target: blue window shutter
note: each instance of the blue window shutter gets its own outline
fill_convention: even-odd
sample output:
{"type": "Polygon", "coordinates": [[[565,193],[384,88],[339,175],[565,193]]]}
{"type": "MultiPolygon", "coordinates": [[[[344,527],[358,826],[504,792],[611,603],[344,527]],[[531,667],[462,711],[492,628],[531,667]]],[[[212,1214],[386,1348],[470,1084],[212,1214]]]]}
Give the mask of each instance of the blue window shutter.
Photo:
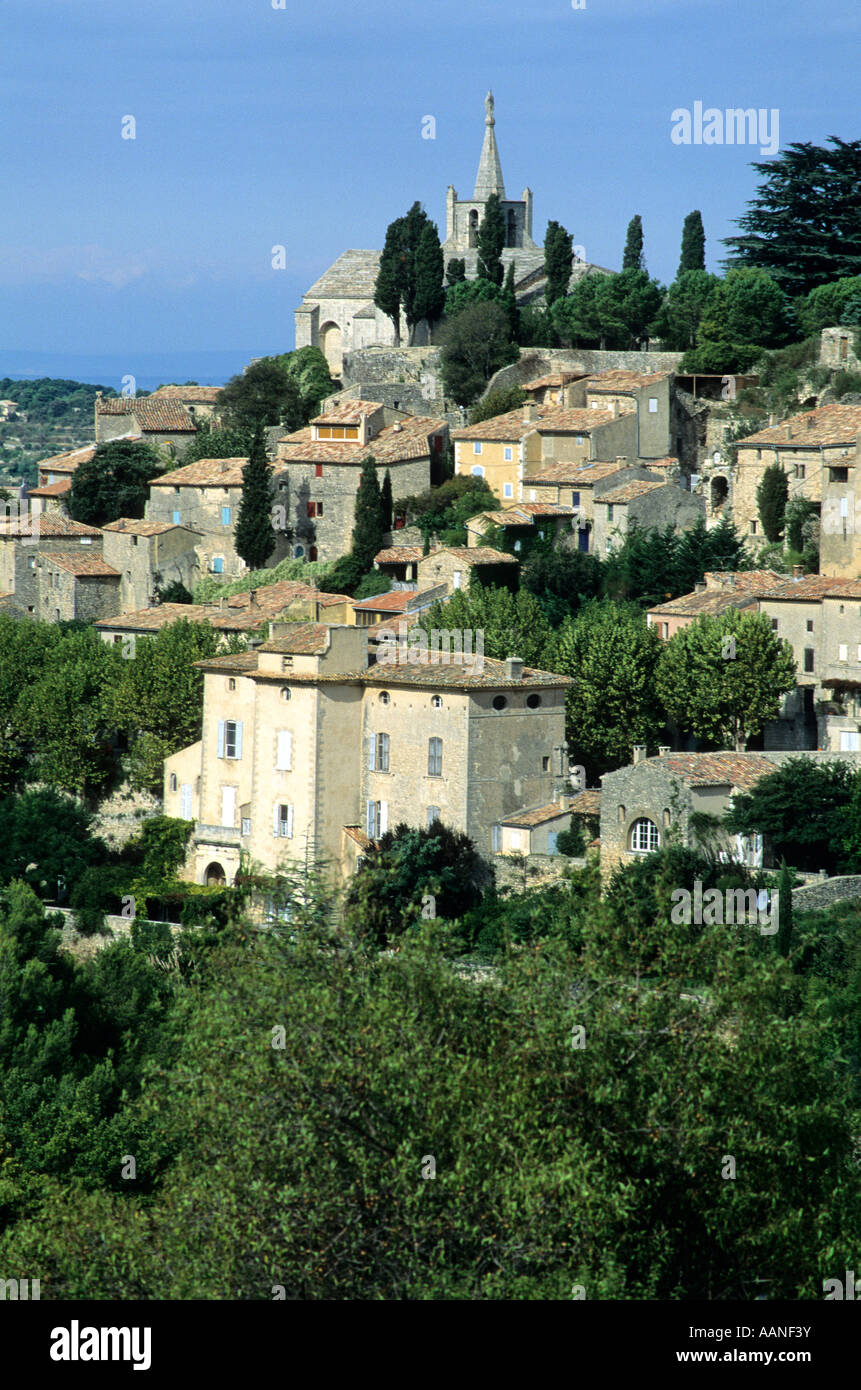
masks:
{"type": "Polygon", "coordinates": [[[373,840],[376,835],[376,828],[375,803],[370,800],[367,803],[367,812],[366,829],[368,836],[373,840]]]}
{"type": "Polygon", "coordinates": [[[241,720],[236,723],[236,759],[242,759],[242,740],[243,724],[241,720]]]}
{"type": "Polygon", "coordinates": [[[225,753],[225,721],[218,721],[218,729],[217,736],[218,740],[217,749],[217,757],[224,757],[225,753]]]}

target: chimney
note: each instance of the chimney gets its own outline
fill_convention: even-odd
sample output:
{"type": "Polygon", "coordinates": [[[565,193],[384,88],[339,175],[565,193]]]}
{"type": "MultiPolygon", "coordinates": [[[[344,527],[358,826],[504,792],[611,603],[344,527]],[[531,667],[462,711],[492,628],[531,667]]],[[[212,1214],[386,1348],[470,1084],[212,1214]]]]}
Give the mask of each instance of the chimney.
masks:
{"type": "Polygon", "coordinates": [[[658,750],[659,756],[663,756],[670,753],[671,749],[669,745],[661,745],[658,750]]]}
{"type": "Polygon", "coordinates": [[[508,680],[521,681],[523,672],[523,663],[522,659],[516,656],[508,656],[505,661],[505,673],[508,680]]]}
{"type": "Polygon", "coordinates": [[[620,469],[626,468],[633,465],[629,464],[627,456],[617,456],[615,462],[620,469]]]}
{"type": "Polygon", "coordinates": [[[794,582],[800,581],[804,576],[804,570],[802,565],[798,564],[794,564],[792,567],[792,577],[794,582]]]}
{"type": "Polygon", "coordinates": [[[219,606],[221,611],[225,611],[228,606],[228,600],[227,596],[221,596],[219,602],[219,606]]]}
{"type": "Polygon", "coordinates": [[[534,422],[538,418],[536,402],[526,402],[523,407],[523,419],[524,423],[534,422]]]}
{"type": "Polygon", "coordinates": [[[705,581],[700,581],[695,584],[695,591],[697,593],[706,591],[707,586],[705,581]]]}
{"type": "Polygon", "coordinates": [[[633,763],[636,764],[646,759],[647,753],[647,745],[634,745],[633,750],[633,763]]]}
{"type": "Polygon", "coordinates": [[[807,428],[810,429],[814,428],[815,423],[815,418],[813,414],[807,415],[807,428]]]}
{"type": "Polygon", "coordinates": [[[256,607],[258,602],[257,597],[257,589],[251,589],[249,593],[249,603],[251,607],[256,607]]]}
{"type": "Polygon", "coordinates": [[[787,436],[789,439],[793,438],[793,429],[791,423],[787,423],[787,436]]]}

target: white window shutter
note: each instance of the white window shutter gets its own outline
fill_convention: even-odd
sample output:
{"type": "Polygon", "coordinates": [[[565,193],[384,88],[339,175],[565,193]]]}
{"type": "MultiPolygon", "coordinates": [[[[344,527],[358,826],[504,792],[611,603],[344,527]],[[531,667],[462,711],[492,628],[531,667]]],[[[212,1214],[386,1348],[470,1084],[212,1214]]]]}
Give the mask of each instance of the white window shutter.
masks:
{"type": "Polygon", "coordinates": [[[278,836],[280,832],[279,821],[280,823],[280,805],[276,803],[273,810],[273,835],[278,836]]]}
{"type": "Polygon", "coordinates": [[[192,788],[190,784],[182,784],[181,789],[181,818],[188,820],[192,820],[192,788]]]}
{"type": "Polygon", "coordinates": [[[376,741],[374,733],[368,736],[368,766],[369,770],[376,770],[376,741]]]}
{"type": "Polygon", "coordinates": [[[224,757],[225,749],[225,721],[218,721],[217,738],[217,757],[224,757]]]}
{"type": "Polygon", "coordinates": [[[287,838],[293,838],[293,831],[294,809],[292,805],[289,805],[287,809],[287,838]]]}
{"type": "Polygon", "coordinates": [[[372,839],[376,837],[375,816],[375,803],[370,800],[367,802],[366,829],[368,836],[372,839]]]}
{"type": "Polygon", "coordinates": [[[242,759],[242,747],[243,725],[242,721],[238,721],[236,724],[236,737],[235,741],[236,747],[236,759],[242,759]]]}
{"type": "Polygon", "coordinates": [[[387,827],[387,802],[381,800],[380,805],[380,834],[381,836],[386,833],[387,827]]]}
{"type": "Polygon", "coordinates": [[[278,770],[290,770],[292,763],[292,733],[288,730],[280,730],[277,735],[277,749],[276,766],[278,770]]]}

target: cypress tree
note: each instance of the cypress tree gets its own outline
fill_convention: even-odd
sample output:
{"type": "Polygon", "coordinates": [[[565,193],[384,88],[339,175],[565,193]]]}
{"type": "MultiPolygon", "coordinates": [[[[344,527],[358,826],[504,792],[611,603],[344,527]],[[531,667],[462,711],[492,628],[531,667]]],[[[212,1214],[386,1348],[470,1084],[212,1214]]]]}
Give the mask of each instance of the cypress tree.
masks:
{"type": "Polygon", "coordinates": [[[501,303],[507,317],[511,342],[517,343],[519,338],[520,320],[520,314],[517,304],[515,289],[515,266],[513,260],[508,266],[506,273],[501,303]]]}
{"type": "Polygon", "coordinates": [[[774,543],[780,539],[784,529],[786,508],[788,493],[788,480],[782,468],[777,462],[766,467],[757,489],[756,495],[757,505],[765,536],[769,542],[774,543]]]}
{"type": "Polygon", "coordinates": [[[404,287],[404,269],[405,251],[404,244],[406,219],[400,218],[389,224],[380,260],[374,295],[374,304],[391,319],[394,327],[395,346],[400,346],[400,310],[404,287]]]}
{"type": "Polygon", "coordinates": [[[390,472],[388,467],[385,472],[381,489],[381,502],[384,531],[391,531],[393,519],[393,501],[392,484],[390,472]]]}
{"type": "Polygon", "coordinates": [[[444,258],[435,223],[427,222],[420,233],[415,255],[415,290],[410,312],[407,319],[412,336],[415,325],[425,319],[430,327],[441,318],[445,302],[445,292],[443,282],[444,258]]]}
{"type": "Polygon", "coordinates": [[[572,271],[573,239],[563,226],[555,221],[549,221],[545,238],[544,253],[544,266],[546,279],[545,302],[549,309],[556,300],[564,297],[567,293],[572,271]]]}
{"type": "Polygon", "coordinates": [[[705,235],[701,213],[698,209],[689,213],[684,220],[681,248],[681,256],[677,278],[687,270],[705,270],[705,235]]]}
{"type": "Polygon", "coordinates": [[[485,278],[495,285],[502,285],[504,275],[501,254],[505,245],[506,235],[505,221],[498,195],[494,193],[489,196],[485,206],[485,214],[478,231],[477,238],[478,260],[477,273],[479,277],[485,278]]]}
{"type": "Polygon", "coordinates": [[[372,455],[363,461],[359,486],[356,495],[351,553],[363,574],[372,569],[374,557],[381,548],[386,528],[384,521],[381,492],[375,461],[372,455]]]}
{"type": "Polygon", "coordinates": [[[271,467],[267,459],[263,426],[258,425],[253,438],[248,461],[242,472],[242,490],[234,534],[234,547],[249,569],[259,569],[265,565],[275,546],[276,538],[272,523],[272,513],[274,494],[271,467]]]}
{"type": "Polygon", "coordinates": [[[464,258],[451,258],[448,263],[446,270],[446,279],[449,286],[466,280],[466,263],[464,258]]]}
{"type": "Polygon", "coordinates": [[[643,253],[643,245],[644,241],[641,215],[635,215],[628,224],[625,246],[623,254],[622,270],[645,270],[645,263],[643,253]]]}

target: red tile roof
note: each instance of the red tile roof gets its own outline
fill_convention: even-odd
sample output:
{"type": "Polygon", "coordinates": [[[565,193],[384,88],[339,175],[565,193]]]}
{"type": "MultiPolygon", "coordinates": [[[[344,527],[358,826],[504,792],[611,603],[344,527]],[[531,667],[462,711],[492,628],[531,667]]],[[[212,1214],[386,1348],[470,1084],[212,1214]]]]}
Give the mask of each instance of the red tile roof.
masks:
{"type": "Polygon", "coordinates": [[[75,552],[44,552],[42,558],[54,565],[80,578],[93,577],[101,577],[120,578],[120,573],[97,555],[82,555],[75,552]]]}
{"type": "Polygon", "coordinates": [[[383,408],[383,404],[360,399],[344,401],[315,417],[309,422],[313,425],[320,424],[358,424],[367,416],[375,413],[383,408]]]}
{"type": "Polygon", "coordinates": [[[97,528],[75,521],[59,512],[52,511],[40,513],[34,519],[14,520],[0,516],[0,537],[33,536],[37,539],[47,539],[59,537],[101,537],[101,531],[97,528]]]}
{"type": "Polygon", "coordinates": [[[278,441],[278,456],[276,463],[283,466],[293,462],[324,462],[359,467],[366,458],[373,457],[378,466],[395,464],[429,457],[431,451],[430,436],[445,432],[448,423],[443,419],[432,417],[406,417],[403,421],[382,429],[365,444],[354,441],[317,441],[312,438],[310,429],[301,430],[278,441]]]}
{"type": "Polygon", "coordinates": [[[655,489],[667,486],[664,480],[635,480],[628,483],[624,483],[619,487],[594,499],[594,505],[605,503],[613,505],[620,503],[627,503],[655,489]]]}
{"type": "Polygon", "coordinates": [[[172,384],[159,387],[146,398],[150,400],[157,399],[176,400],[181,402],[202,403],[210,403],[214,404],[223,388],[215,386],[184,386],[172,384]]]}
{"type": "Polygon", "coordinates": [[[90,461],[94,455],[96,446],[93,444],[41,460],[37,464],[38,470],[46,472],[73,472],[81,463],[90,461]]]}
{"type": "Polygon", "coordinates": [[[645,386],[653,385],[669,376],[668,372],[643,373],[622,369],[610,369],[588,377],[582,384],[588,392],[609,394],[633,392],[645,386]]]}
{"type": "Polygon", "coordinates": [[[196,426],[190,413],[179,401],[163,397],[135,396],[137,397],[97,398],[96,406],[97,414],[103,416],[115,416],[134,415],[143,432],[196,432],[196,426]]]}
{"type": "Polygon", "coordinates": [[[220,459],[201,459],[173,470],[150,480],[149,487],[162,487],[187,486],[204,487],[217,486],[222,487],[241,486],[243,481],[242,472],[248,461],[248,457],[231,457],[220,459]]]}
{"type": "Polygon", "coordinates": [[[67,477],[60,479],[53,483],[42,486],[29,489],[28,496],[51,497],[63,496],[69,493],[71,489],[71,478],[67,477]]]}
{"type": "Polygon", "coordinates": [[[422,546],[386,547],[377,553],[374,558],[375,562],[379,564],[406,564],[413,563],[421,559],[423,554],[422,546]]]}
{"type": "Polygon", "coordinates": [[[762,445],[774,445],[791,448],[817,447],[821,445],[845,445],[854,447],[858,435],[861,430],[861,405],[847,405],[831,403],[792,416],[776,424],[737,441],[739,448],[762,445]]]}
{"type": "Polygon", "coordinates": [[[441,555],[450,555],[468,565],[477,565],[518,564],[517,557],[486,546],[474,547],[438,547],[432,550],[427,556],[423,556],[422,560],[426,561],[441,555]]]}
{"type": "Polygon", "coordinates": [[[505,441],[518,441],[534,431],[542,433],[588,434],[594,429],[616,418],[610,410],[605,411],[585,408],[569,409],[554,405],[531,404],[474,425],[451,431],[451,438],[455,441],[475,441],[480,442],[505,441]]]}

